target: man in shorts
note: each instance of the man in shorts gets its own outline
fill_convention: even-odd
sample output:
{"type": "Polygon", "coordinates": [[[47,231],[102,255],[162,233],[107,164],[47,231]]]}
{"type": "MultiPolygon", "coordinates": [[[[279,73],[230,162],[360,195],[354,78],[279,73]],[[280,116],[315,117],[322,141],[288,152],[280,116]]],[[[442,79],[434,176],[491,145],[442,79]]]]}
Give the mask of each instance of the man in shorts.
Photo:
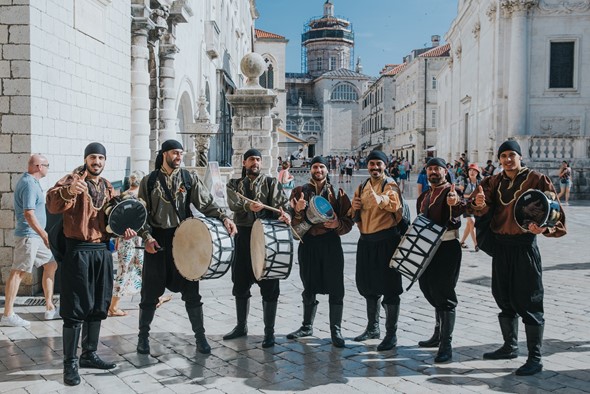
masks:
{"type": "Polygon", "coordinates": [[[0,326],[29,327],[30,323],[17,315],[13,309],[15,299],[21,282],[27,273],[31,273],[34,267],[44,266],[42,285],[46,302],[45,320],[59,318],[59,312],[53,303],[53,294],[54,278],[57,265],[49,248],[48,234],[45,230],[46,222],[45,199],[39,180],[47,175],[49,166],[48,160],[44,156],[35,154],[30,157],[28,164],[28,169],[17,183],[14,194],[14,206],[16,219],[15,232],[15,247],[14,260],[8,280],[6,280],[4,313],[0,320],[0,326]]]}

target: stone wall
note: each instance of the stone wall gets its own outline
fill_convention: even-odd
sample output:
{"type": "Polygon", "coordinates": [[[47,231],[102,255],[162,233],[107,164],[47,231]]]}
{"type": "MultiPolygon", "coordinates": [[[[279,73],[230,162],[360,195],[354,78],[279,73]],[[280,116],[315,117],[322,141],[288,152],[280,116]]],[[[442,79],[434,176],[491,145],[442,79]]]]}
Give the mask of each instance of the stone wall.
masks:
{"type": "MultiPolygon", "coordinates": [[[[30,153],[44,153],[51,164],[49,175],[40,182],[45,190],[67,172],[82,163],[83,149],[90,141],[100,141],[107,147],[107,167],[104,174],[107,179],[120,180],[125,174],[129,155],[130,95],[130,0],[124,0],[39,0],[32,2],[25,0],[0,0],[0,267],[3,284],[12,263],[14,239],[13,189],[25,168],[30,153]]],[[[39,279],[36,273],[25,281],[20,289],[22,294],[32,293],[40,289],[39,279]]]]}

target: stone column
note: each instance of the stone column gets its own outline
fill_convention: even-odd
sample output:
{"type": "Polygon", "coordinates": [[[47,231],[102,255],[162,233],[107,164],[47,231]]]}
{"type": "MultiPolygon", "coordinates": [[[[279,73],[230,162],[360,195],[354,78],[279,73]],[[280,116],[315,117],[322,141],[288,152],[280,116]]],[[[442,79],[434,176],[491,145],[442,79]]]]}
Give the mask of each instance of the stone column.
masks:
{"type": "Polygon", "coordinates": [[[149,89],[150,77],[148,67],[149,52],[148,47],[148,32],[155,27],[155,23],[150,19],[151,10],[147,6],[147,0],[133,0],[132,6],[131,69],[131,134],[130,171],[140,170],[147,174],[149,170],[150,152],[149,140],[150,136],[150,123],[149,112],[150,108],[149,89]]]}
{"type": "Polygon", "coordinates": [[[538,0],[503,0],[501,5],[506,16],[511,18],[511,24],[509,74],[508,99],[508,127],[507,134],[511,136],[527,134],[526,126],[527,110],[528,54],[527,16],[530,9],[538,3],[538,0]]]}
{"type": "Polygon", "coordinates": [[[175,125],[177,116],[176,111],[175,75],[174,62],[176,54],[180,51],[175,42],[176,28],[179,23],[187,23],[188,17],[192,16],[192,11],[185,1],[175,1],[170,9],[170,14],[168,20],[168,31],[165,33],[160,41],[159,66],[159,88],[160,92],[159,109],[159,137],[160,141],[176,138],[177,132],[175,125]]]}
{"type": "Polygon", "coordinates": [[[277,103],[277,95],[270,90],[261,87],[258,83],[258,79],[266,69],[266,64],[262,56],[256,53],[250,53],[245,55],[240,64],[242,72],[247,78],[246,86],[237,90],[235,94],[227,97],[234,111],[234,115],[232,119],[232,127],[233,131],[232,144],[234,151],[232,158],[233,177],[240,177],[242,167],[243,155],[249,148],[256,148],[262,152],[262,162],[261,173],[270,174],[270,169],[274,159],[271,154],[272,142],[271,134],[273,125],[271,110],[277,103]]]}

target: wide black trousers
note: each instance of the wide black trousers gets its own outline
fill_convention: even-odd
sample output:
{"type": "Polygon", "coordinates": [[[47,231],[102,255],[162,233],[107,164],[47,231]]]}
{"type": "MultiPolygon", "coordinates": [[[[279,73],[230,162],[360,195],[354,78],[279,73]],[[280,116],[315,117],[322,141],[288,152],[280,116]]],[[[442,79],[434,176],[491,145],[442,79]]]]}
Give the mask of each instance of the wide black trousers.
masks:
{"type": "Polygon", "coordinates": [[[454,309],[457,305],[458,301],[455,289],[459,276],[462,257],[462,252],[460,244],[457,239],[442,242],[430,263],[423,274],[419,279],[419,285],[427,301],[438,311],[449,311],[454,309]]]}

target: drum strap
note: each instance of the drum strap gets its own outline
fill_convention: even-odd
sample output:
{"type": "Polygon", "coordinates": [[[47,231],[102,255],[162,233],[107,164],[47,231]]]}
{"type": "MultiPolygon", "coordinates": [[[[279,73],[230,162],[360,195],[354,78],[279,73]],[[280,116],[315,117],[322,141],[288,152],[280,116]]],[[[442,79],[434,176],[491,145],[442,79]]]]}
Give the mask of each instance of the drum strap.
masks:
{"type": "MultiPolygon", "coordinates": [[[[151,203],[152,199],[151,196],[155,186],[156,179],[158,179],[166,195],[166,197],[172,205],[180,221],[184,219],[180,215],[174,199],[171,194],[163,175],[159,169],[156,169],[149,175],[147,184],[148,192],[147,200],[149,212],[152,211],[151,203]]],[[[192,181],[190,174],[187,170],[181,169],[182,180],[187,193],[185,204],[185,212],[188,217],[192,217],[192,213],[190,209],[192,181]]]]}

